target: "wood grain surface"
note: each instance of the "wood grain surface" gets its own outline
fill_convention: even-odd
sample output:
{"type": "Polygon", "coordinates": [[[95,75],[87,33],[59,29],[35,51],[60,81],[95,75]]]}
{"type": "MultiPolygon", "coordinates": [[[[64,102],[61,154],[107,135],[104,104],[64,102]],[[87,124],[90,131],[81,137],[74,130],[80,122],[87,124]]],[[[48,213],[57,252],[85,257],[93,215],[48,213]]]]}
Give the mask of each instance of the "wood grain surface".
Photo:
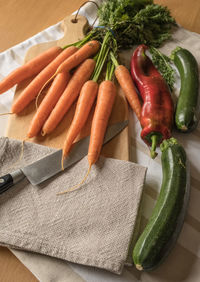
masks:
{"type": "MultiPolygon", "coordinates": [[[[32,0],[27,1],[23,0],[0,0],[0,9],[1,13],[0,22],[0,32],[1,36],[0,51],[1,52],[30,37],[49,26],[57,23],[79,7],[85,0],[79,0],[68,1],[60,0],[55,1],[49,0],[42,0],[38,1],[32,0]]],[[[176,19],[178,23],[186,29],[200,33],[200,19],[199,21],[200,9],[199,0],[155,0],[155,2],[169,7],[173,15],[176,19]]],[[[0,282],[16,282],[37,281],[37,280],[8,249],[0,247],[0,282]]]]}
{"type": "MultiPolygon", "coordinates": [[[[32,0],[0,0],[0,9],[1,13],[0,22],[0,32],[1,36],[0,51],[1,52],[22,41],[30,37],[51,25],[55,24],[60,21],[79,7],[83,3],[86,1],[82,0],[77,0],[69,1],[59,0],[55,1],[49,0],[42,0],[38,1],[32,0]]],[[[200,19],[199,21],[200,9],[199,0],[155,0],[155,2],[169,7],[173,15],[179,24],[188,29],[200,33],[200,19]]]]}

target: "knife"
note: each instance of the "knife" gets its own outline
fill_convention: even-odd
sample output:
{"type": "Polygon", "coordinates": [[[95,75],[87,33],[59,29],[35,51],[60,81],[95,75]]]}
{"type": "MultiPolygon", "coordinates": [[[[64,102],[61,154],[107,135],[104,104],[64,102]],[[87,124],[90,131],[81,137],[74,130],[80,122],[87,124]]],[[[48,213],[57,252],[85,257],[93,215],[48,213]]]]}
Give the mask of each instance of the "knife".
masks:
{"type": "MultiPolygon", "coordinates": [[[[43,182],[51,177],[55,175],[62,170],[61,165],[62,153],[61,149],[29,165],[25,167],[16,170],[11,173],[5,175],[0,178],[0,194],[1,194],[17,183],[21,181],[26,177],[33,186],[37,185],[43,182]]],[[[81,140],[76,143],[75,144],[70,154],[65,160],[63,165],[65,169],[69,167],[73,164],[77,162],[87,155],[89,143],[89,136],[81,140]]],[[[121,122],[109,126],[106,132],[103,144],[105,144],[118,134],[128,125],[128,120],[121,122]]]]}

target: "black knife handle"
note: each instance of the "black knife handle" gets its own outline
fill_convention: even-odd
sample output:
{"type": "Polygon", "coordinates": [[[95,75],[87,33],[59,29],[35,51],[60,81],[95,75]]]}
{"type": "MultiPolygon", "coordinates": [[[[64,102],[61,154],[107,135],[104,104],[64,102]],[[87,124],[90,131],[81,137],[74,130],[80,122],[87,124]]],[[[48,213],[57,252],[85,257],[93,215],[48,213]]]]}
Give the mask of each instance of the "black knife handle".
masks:
{"type": "Polygon", "coordinates": [[[6,191],[12,186],[14,185],[13,180],[13,176],[12,178],[11,174],[7,174],[1,177],[0,178],[0,194],[4,193],[6,191]]]}

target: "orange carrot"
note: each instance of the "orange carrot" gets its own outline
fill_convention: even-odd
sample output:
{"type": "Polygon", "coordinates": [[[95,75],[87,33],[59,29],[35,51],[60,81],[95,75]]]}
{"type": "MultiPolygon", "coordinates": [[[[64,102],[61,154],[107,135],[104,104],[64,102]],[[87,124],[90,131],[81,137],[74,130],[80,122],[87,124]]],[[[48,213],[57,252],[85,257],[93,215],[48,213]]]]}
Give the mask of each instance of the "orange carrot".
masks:
{"type": "Polygon", "coordinates": [[[97,53],[100,47],[100,43],[98,41],[94,40],[88,42],[79,49],[74,55],[69,58],[68,58],[59,66],[54,74],[44,83],[39,92],[38,97],[42,91],[51,80],[55,78],[57,74],[62,72],[65,71],[69,72],[71,70],[76,67],[86,59],[97,53]]]}
{"type": "Polygon", "coordinates": [[[67,156],[75,139],[78,135],[85,124],[86,122],[91,109],[97,95],[98,89],[98,83],[92,80],[88,80],[83,86],[80,93],[77,104],[74,116],[71,125],[67,134],[67,137],[64,143],[63,150],[63,160],[67,156]]]}
{"type": "Polygon", "coordinates": [[[121,87],[124,92],[127,99],[131,107],[135,113],[138,119],[139,120],[140,120],[141,108],[141,104],[137,93],[132,79],[130,74],[128,70],[125,66],[121,65],[117,65],[115,69],[115,75],[121,87]]]}
{"type": "Polygon", "coordinates": [[[31,82],[22,92],[13,104],[11,110],[11,112],[16,114],[22,111],[37,95],[40,90],[44,84],[55,72],[58,67],[65,59],[69,57],[77,51],[77,47],[73,46],[72,46],[65,49],[48,65],[34,78],[31,82]]]}
{"type": "Polygon", "coordinates": [[[83,85],[90,77],[95,67],[96,62],[92,59],[87,59],[77,68],[69,82],[67,86],[50,115],[49,116],[42,129],[42,134],[45,135],[51,133],[60,122],[71,106],[75,101],[78,96],[83,85]]]}
{"type": "Polygon", "coordinates": [[[0,82],[0,94],[4,93],[5,92],[14,86],[14,85],[19,83],[24,80],[37,74],[53,60],[64,50],[61,47],[55,46],[51,48],[40,54],[23,65],[19,67],[13,71],[0,82]]]}
{"type": "Polygon", "coordinates": [[[100,43],[98,41],[94,40],[88,42],[79,49],[74,55],[69,58],[66,59],[58,68],[56,72],[56,74],[64,71],[69,71],[80,64],[81,63],[86,59],[97,53],[100,47],[100,43]]]}
{"type": "MultiPolygon", "coordinates": [[[[73,120],[68,132],[67,135],[63,148],[62,162],[62,166],[63,168],[64,160],[68,154],[76,137],[77,137],[86,122],[91,109],[97,95],[98,89],[98,84],[97,82],[103,68],[108,55],[108,50],[104,49],[105,43],[104,45],[105,41],[103,41],[101,49],[97,57],[97,61],[91,80],[87,81],[83,86],[80,93],[77,104],[73,120]]],[[[112,76],[112,72],[111,70],[111,74],[112,76]]]]}
{"type": "Polygon", "coordinates": [[[70,74],[66,72],[65,72],[58,74],[56,78],[55,78],[46,95],[42,101],[31,122],[27,135],[28,138],[31,138],[37,136],[48,117],[59,99],[63,92],[70,78],[70,74]]]}
{"type": "Polygon", "coordinates": [[[90,140],[89,146],[88,153],[89,171],[91,167],[91,166],[98,160],[101,150],[103,143],[104,138],[108,123],[109,118],[112,110],[116,95],[116,87],[114,83],[110,80],[106,80],[100,83],[97,99],[97,103],[95,109],[94,116],[92,122],[90,140]]]}
{"type": "Polygon", "coordinates": [[[80,187],[85,181],[87,178],[90,172],[92,165],[98,160],[101,150],[108,123],[109,118],[112,110],[116,95],[116,88],[114,83],[110,80],[106,80],[102,82],[101,81],[98,92],[97,102],[92,122],[91,130],[89,147],[88,152],[88,159],[89,167],[86,174],[80,183],[67,189],[67,190],[57,193],[57,195],[61,195],[71,191],[73,191],[80,187]]]}

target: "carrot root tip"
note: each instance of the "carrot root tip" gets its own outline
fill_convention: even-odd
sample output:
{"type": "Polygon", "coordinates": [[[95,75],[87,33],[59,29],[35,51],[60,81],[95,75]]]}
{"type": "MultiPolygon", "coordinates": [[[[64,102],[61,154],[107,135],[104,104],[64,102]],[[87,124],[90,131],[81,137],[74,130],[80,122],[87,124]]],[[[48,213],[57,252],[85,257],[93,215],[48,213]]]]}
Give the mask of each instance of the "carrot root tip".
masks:
{"type": "Polygon", "coordinates": [[[50,77],[45,83],[40,90],[37,96],[36,97],[35,103],[36,109],[37,111],[38,107],[38,101],[41,94],[44,89],[52,79],[54,79],[57,74],[58,73],[54,73],[53,76],[50,77]]]}
{"type": "Polygon", "coordinates": [[[47,135],[46,134],[42,129],[41,134],[43,137],[47,135]]]}
{"type": "Polygon", "coordinates": [[[60,192],[59,192],[55,195],[63,195],[63,194],[77,190],[86,180],[89,174],[91,169],[91,165],[90,164],[86,174],[85,175],[81,182],[64,191],[60,192]]]}
{"type": "Polygon", "coordinates": [[[64,170],[64,161],[65,157],[66,156],[62,155],[61,165],[61,169],[64,170]]]}
{"type": "Polygon", "coordinates": [[[29,139],[27,136],[26,138],[22,140],[22,145],[20,154],[19,159],[19,161],[22,160],[24,153],[24,143],[29,139]]]}
{"type": "Polygon", "coordinates": [[[12,112],[9,112],[5,113],[0,113],[0,116],[8,115],[15,114],[12,112]]]}

